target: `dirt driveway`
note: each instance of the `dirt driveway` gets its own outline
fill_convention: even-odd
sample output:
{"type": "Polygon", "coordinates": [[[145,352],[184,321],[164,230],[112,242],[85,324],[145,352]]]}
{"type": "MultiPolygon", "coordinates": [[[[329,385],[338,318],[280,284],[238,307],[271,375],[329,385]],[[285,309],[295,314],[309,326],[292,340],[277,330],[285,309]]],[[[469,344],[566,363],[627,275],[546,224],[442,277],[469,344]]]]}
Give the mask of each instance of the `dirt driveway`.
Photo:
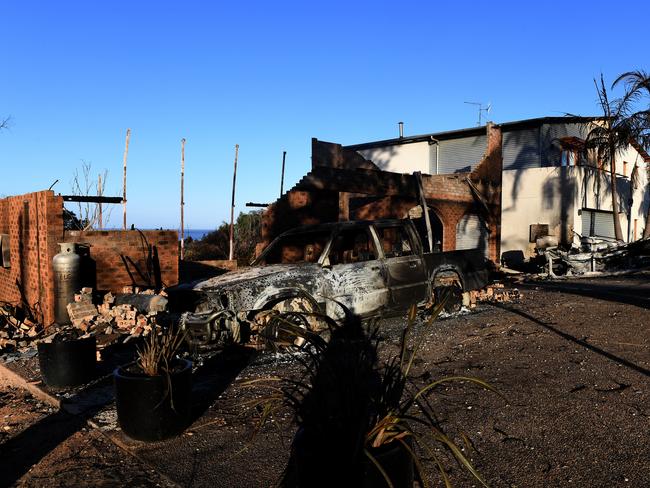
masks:
{"type": "MultiPolygon", "coordinates": [[[[461,431],[471,439],[476,450],[470,454],[476,466],[493,487],[603,486],[648,486],[650,471],[650,276],[643,274],[631,277],[539,283],[522,286],[523,301],[500,306],[484,305],[476,312],[439,321],[429,329],[421,328],[427,339],[414,373],[430,379],[453,375],[466,375],[482,378],[497,388],[506,399],[466,384],[453,384],[436,392],[433,403],[447,430],[458,438],[461,431]]],[[[154,444],[129,442],[118,432],[112,433],[114,439],[165,478],[184,486],[248,487],[273,485],[285,465],[294,428],[288,416],[277,419],[250,443],[251,419],[238,416],[238,403],[251,392],[241,387],[242,380],[273,374],[283,374],[294,368],[288,362],[265,355],[255,359],[247,366],[236,363],[223,385],[223,393],[212,397],[202,415],[181,438],[154,444]]],[[[399,341],[402,320],[390,320],[381,325],[388,355],[399,341]]],[[[448,470],[455,486],[461,487],[477,485],[451,462],[448,470]]],[[[49,486],[44,476],[39,478],[38,486],[49,486]]],[[[433,485],[442,485],[431,470],[433,485]]],[[[204,390],[209,383],[196,385],[204,390]]]]}
{"type": "MultiPolygon", "coordinates": [[[[441,414],[459,425],[474,441],[478,454],[474,456],[476,464],[493,486],[603,486],[647,486],[650,472],[650,407],[648,403],[650,386],[650,288],[647,274],[632,278],[567,281],[523,288],[524,302],[501,307],[488,307],[483,313],[440,323],[439,329],[432,334],[422,368],[437,376],[465,374],[484,378],[498,388],[507,398],[505,402],[491,394],[466,388],[446,392],[440,403],[441,414]]],[[[457,486],[471,486],[468,479],[460,476],[457,486]]]]}

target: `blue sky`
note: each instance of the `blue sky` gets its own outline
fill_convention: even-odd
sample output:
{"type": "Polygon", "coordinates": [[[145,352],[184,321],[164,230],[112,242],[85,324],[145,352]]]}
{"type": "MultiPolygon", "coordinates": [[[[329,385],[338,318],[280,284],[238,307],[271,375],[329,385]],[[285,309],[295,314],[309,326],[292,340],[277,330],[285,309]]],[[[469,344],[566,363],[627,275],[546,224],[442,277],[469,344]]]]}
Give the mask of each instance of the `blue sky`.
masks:
{"type": "MultiPolygon", "coordinates": [[[[143,228],[178,228],[180,138],[186,137],[186,225],[192,228],[212,228],[228,219],[235,143],[240,145],[236,211],[245,210],[246,201],[269,202],[278,196],[282,150],[287,150],[286,189],[310,169],[310,138],[349,144],[397,136],[397,121],[404,120],[406,135],[475,126],[478,112],[463,101],[492,102],[491,119],[497,122],[570,113],[585,115],[597,113],[592,79],[602,71],[608,81],[630,69],[647,69],[647,30],[650,11],[649,2],[335,2],[120,2],[41,2],[1,0],[0,29],[4,41],[0,56],[0,117],[11,116],[11,129],[0,133],[0,196],[46,189],[57,179],[56,192],[69,193],[72,176],[83,160],[91,162],[94,173],[108,169],[107,195],[121,193],[121,165],[125,132],[130,126],[128,223],[143,228]]],[[[121,209],[114,209],[111,221],[117,227],[121,222],[121,209]]]]}

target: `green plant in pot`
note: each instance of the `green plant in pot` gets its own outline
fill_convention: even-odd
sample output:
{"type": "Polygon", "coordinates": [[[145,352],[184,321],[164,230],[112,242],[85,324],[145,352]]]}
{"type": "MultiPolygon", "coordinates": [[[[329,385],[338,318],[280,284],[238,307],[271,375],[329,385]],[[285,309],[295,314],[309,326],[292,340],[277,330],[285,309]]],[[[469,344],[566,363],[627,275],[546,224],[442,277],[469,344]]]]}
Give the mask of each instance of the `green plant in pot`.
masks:
{"type": "MultiPolygon", "coordinates": [[[[289,407],[293,412],[298,429],[291,447],[291,457],[281,481],[281,486],[292,487],[348,486],[371,487],[412,487],[416,474],[425,487],[428,483],[423,459],[432,459],[446,485],[451,486],[442,459],[436,454],[435,445],[442,446],[481,483],[486,484],[459,447],[445,433],[437,421],[431,405],[431,396],[437,386],[448,381],[469,381],[488,389],[493,389],[481,380],[464,377],[446,378],[420,385],[411,376],[414,361],[423,338],[414,333],[417,311],[414,306],[410,311],[407,324],[402,333],[399,353],[385,361],[379,359],[380,341],[376,327],[364,327],[359,318],[347,313],[344,325],[333,329],[329,345],[316,342],[298,357],[304,368],[304,373],[297,378],[267,378],[248,382],[248,384],[268,388],[269,394],[247,403],[261,413],[260,423],[283,407],[289,407]]],[[[446,304],[443,299],[434,309],[426,324],[431,325],[446,304]]]]}
{"type": "Polygon", "coordinates": [[[184,334],[177,329],[171,327],[165,330],[155,330],[146,338],[143,346],[138,349],[138,356],[134,364],[118,368],[114,371],[115,400],[119,425],[124,433],[133,439],[145,441],[158,441],[178,435],[189,425],[191,412],[191,384],[192,366],[190,361],[178,357],[178,353],[184,341],[184,334]]]}

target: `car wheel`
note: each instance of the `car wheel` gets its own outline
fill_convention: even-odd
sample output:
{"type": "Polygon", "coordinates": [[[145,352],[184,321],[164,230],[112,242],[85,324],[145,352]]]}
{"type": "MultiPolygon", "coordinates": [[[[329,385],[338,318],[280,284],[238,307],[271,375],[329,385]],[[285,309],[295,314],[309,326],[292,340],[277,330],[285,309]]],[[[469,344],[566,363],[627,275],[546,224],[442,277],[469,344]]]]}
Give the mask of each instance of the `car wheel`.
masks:
{"type": "Polygon", "coordinates": [[[444,309],[446,313],[456,313],[460,311],[462,307],[462,290],[459,286],[454,284],[454,285],[435,287],[435,300],[437,304],[447,296],[447,300],[444,309]]]}
{"type": "Polygon", "coordinates": [[[266,325],[260,334],[272,348],[278,349],[301,348],[305,346],[307,342],[306,337],[315,330],[312,324],[314,317],[307,314],[313,313],[314,308],[310,301],[306,299],[298,297],[292,297],[277,302],[266,309],[267,311],[262,313],[267,317],[266,325]]]}

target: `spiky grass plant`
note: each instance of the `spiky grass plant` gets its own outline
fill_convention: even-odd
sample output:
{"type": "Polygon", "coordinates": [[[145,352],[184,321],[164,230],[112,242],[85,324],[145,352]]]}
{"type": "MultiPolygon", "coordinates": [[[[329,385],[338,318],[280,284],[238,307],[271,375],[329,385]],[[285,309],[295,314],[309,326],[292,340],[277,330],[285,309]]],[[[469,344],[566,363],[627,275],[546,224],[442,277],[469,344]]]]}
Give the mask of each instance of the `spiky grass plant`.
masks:
{"type": "Polygon", "coordinates": [[[137,348],[137,364],[145,375],[150,376],[157,376],[163,374],[169,374],[174,364],[174,359],[185,339],[185,332],[177,328],[170,327],[165,330],[158,331],[154,328],[145,340],[143,346],[137,348]]]}
{"type": "MultiPolygon", "coordinates": [[[[248,402],[247,406],[256,408],[260,415],[260,425],[281,408],[288,407],[292,410],[299,429],[293,448],[292,457],[280,483],[284,486],[361,486],[369,463],[384,477],[387,486],[392,487],[393,482],[377,458],[377,452],[384,446],[401,445],[411,456],[424,486],[428,486],[423,464],[424,454],[433,459],[446,486],[452,486],[442,461],[435,452],[434,445],[441,445],[483,485],[488,486],[457,444],[445,433],[437,421],[430,400],[437,386],[451,381],[467,381],[493,391],[491,386],[479,379],[461,376],[445,378],[419,385],[410,375],[416,356],[425,338],[415,332],[417,310],[414,305],[409,311],[407,324],[401,336],[400,352],[390,360],[382,362],[378,360],[379,341],[377,328],[364,329],[359,318],[347,312],[343,326],[332,329],[331,339],[327,347],[318,340],[297,357],[304,367],[304,374],[297,379],[276,377],[251,380],[245,384],[265,387],[269,393],[248,402]]],[[[430,327],[446,304],[444,298],[433,310],[424,327],[430,327]]],[[[293,333],[300,334],[299,329],[287,324],[293,333]]]]}
{"type": "MultiPolygon", "coordinates": [[[[451,483],[442,461],[435,453],[432,444],[441,445],[483,485],[487,486],[486,482],[463,453],[461,448],[444,432],[437,420],[429,399],[435,388],[445,383],[457,381],[470,382],[488,390],[495,391],[489,384],[477,378],[461,376],[446,377],[424,384],[418,384],[410,376],[414,361],[424,339],[414,331],[417,314],[417,310],[414,305],[409,311],[407,325],[402,334],[399,355],[381,365],[382,377],[377,393],[374,419],[365,439],[364,454],[384,477],[388,486],[392,487],[392,483],[373,453],[372,449],[398,442],[411,456],[424,486],[428,486],[421,457],[416,449],[427,454],[433,459],[446,486],[450,487],[451,483]],[[408,443],[406,439],[411,439],[413,443],[408,443]],[[414,343],[412,347],[408,347],[410,342],[414,343]]],[[[442,300],[434,309],[425,326],[429,328],[444,308],[446,300],[442,300]]],[[[464,438],[465,444],[469,446],[468,440],[464,438]]]]}

